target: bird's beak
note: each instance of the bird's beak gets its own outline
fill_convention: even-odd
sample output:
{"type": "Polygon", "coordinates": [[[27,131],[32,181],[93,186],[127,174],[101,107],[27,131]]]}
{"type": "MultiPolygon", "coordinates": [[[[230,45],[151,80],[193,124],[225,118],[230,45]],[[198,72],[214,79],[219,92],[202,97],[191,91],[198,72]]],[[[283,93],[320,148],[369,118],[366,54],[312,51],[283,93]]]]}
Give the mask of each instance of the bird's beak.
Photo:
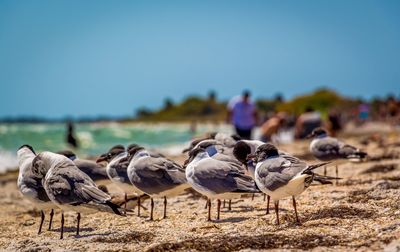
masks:
{"type": "Polygon", "coordinates": [[[183,167],[186,168],[189,163],[189,159],[186,159],[184,162],[183,167]]]}
{"type": "Polygon", "coordinates": [[[316,136],[312,133],[309,134],[305,137],[308,139],[315,137],[313,136],[316,136]]]}
{"type": "Polygon", "coordinates": [[[182,152],[183,153],[185,153],[189,151],[190,150],[190,146],[189,148],[185,148],[182,152]]]}
{"type": "Polygon", "coordinates": [[[248,156],[247,154],[246,161],[254,160],[256,157],[256,155],[255,154],[249,154],[248,156]]]}
{"type": "Polygon", "coordinates": [[[129,160],[129,156],[121,158],[119,162],[122,163],[120,162],[125,162],[129,160]]]}

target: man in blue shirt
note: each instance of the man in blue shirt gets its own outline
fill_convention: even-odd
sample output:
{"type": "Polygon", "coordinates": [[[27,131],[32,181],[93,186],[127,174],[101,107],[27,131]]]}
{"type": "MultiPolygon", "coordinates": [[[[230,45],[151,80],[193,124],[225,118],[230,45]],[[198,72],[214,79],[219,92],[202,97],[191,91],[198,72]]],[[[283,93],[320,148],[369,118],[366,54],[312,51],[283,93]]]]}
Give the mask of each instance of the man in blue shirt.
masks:
{"type": "Polygon", "coordinates": [[[244,91],[242,96],[238,96],[234,97],[229,101],[228,106],[228,121],[232,123],[235,128],[237,134],[244,139],[251,139],[252,131],[255,126],[257,122],[257,111],[254,102],[250,100],[250,91],[244,91]]]}

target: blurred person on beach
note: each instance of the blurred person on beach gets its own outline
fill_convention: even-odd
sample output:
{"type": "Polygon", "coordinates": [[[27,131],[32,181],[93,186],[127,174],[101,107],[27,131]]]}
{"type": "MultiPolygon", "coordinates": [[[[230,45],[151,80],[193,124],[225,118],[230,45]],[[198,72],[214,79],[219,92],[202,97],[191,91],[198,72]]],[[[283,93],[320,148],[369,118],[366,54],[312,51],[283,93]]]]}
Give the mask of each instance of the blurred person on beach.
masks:
{"type": "Polygon", "coordinates": [[[341,118],[339,114],[336,110],[331,110],[328,115],[328,121],[329,125],[328,126],[330,133],[331,136],[335,137],[340,130],[342,129],[342,125],[341,118]]]}
{"type": "Polygon", "coordinates": [[[307,137],[315,128],[323,126],[322,125],[322,123],[321,114],[313,109],[312,107],[307,107],[304,113],[300,115],[296,121],[295,128],[295,137],[299,139],[303,139],[307,137]]]}
{"type": "Polygon", "coordinates": [[[233,124],[235,128],[236,132],[241,138],[246,139],[251,139],[252,135],[252,129],[256,126],[258,118],[256,107],[253,101],[249,100],[251,95],[246,89],[241,96],[236,96],[231,99],[228,104],[228,112],[227,121],[233,124]]]}
{"type": "Polygon", "coordinates": [[[67,144],[68,144],[74,148],[78,148],[79,146],[78,141],[76,139],[74,131],[74,126],[72,122],[70,121],[68,121],[67,124],[67,129],[66,140],[67,144]]]}
{"type": "Polygon", "coordinates": [[[392,94],[387,99],[386,104],[388,119],[389,123],[393,124],[394,126],[398,122],[400,111],[399,103],[392,94]]]}
{"type": "Polygon", "coordinates": [[[197,122],[194,120],[192,120],[189,127],[189,131],[192,136],[196,135],[197,129],[197,122]]]}
{"type": "Polygon", "coordinates": [[[358,108],[358,121],[359,123],[363,123],[365,122],[369,119],[370,115],[370,109],[368,104],[366,103],[361,103],[358,108]]]}
{"type": "Polygon", "coordinates": [[[272,140],[272,136],[278,133],[284,122],[287,115],[283,112],[279,112],[274,115],[267,120],[263,123],[260,129],[260,140],[264,142],[271,142],[272,140]]]}

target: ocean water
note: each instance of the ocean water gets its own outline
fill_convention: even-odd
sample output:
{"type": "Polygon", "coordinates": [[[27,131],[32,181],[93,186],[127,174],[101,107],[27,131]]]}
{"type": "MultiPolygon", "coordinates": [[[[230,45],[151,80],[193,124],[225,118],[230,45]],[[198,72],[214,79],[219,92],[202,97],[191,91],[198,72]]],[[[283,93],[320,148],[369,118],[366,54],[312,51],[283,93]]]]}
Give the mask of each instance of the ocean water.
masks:
{"type": "Polygon", "coordinates": [[[47,150],[50,151],[56,151],[70,149],[76,153],[81,157],[97,156],[105,152],[114,145],[119,144],[127,145],[132,143],[136,143],[146,147],[156,149],[167,155],[177,155],[185,148],[193,137],[209,132],[215,131],[232,133],[233,129],[228,125],[224,124],[201,124],[197,125],[195,133],[191,132],[189,124],[180,124],[158,123],[155,124],[145,123],[123,124],[117,123],[86,123],[82,124],[75,124],[75,134],[80,144],[79,149],[73,150],[65,142],[66,124],[0,124],[0,173],[17,168],[16,152],[19,147],[24,144],[29,144],[38,152],[47,150]]]}

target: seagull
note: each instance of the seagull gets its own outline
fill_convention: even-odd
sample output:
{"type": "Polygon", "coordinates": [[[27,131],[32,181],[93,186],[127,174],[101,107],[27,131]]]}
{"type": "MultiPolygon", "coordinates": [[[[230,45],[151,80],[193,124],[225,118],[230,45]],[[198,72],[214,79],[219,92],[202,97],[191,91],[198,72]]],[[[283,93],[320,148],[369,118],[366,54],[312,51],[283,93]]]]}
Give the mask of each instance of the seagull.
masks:
{"type": "MultiPolygon", "coordinates": [[[[127,172],[127,170],[129,163],[128,161],[124,160],[128,154],[125,150],[125,147],[121,145],[116,145],[111,148],[107,153],[101,155],[96,161],[98,163],[105,161],[108,163],[106,170],[107,174],[111,181],[117,185],[124,193],[125,201],[126,204],[128,200],[128,194],[134,194],[138,195],[137,200],[138,212],[138,216],[141,215],[140,211],[143,192],[131,184],[127,172]]],[[[125,204],[125,209],[127,209],[127,205],[125,204]]]]}
{"type": "Polygon", "coordinates": [[[308,188],[313,181],[317,181],[323,184],[330,184],[329,179],[335,179],[333,178],[319,175],[314,173],[313,170],[319,167],[328,164],[326,163],[322,163],[314,165],[309,165],[295,157],[288,155],[279,155],[278,149],[274,145],[266,143],[258,147],[254,157],[257,164],[255,172],[255,180],[260,190],[269,195],[274,202],[277,221],[278,226],[279,224],[279,200],[288,197],[292,197],[293,205],[295,211],[296,221],[300,223],[297,212],[295,197],[308,188]]]}
{"type": "MultiPolygon", "coordinates": [[[[254,179],[255,179],[255,170],[256,166],[255,162],[251,159],[246,158],[250,155],[254,155],[258,147],[264,144],[265,144],[265,142],[258,140],[241,140],[237,142],[233,148],[233,154],[236,158],[238,160],[243,164],[245,165],[248,170],[250,176],[254,179]]],[[[264,202],[265,200],[265,196],[267,196],[267,207],[266,214],[269,214],[270,196],[265,194],[264,195],[264,202]]],[[[279,155],[283,155],[287,154],[286,152],[279,150],[278,151],[279,155]]],[[[254,195],[253,193],[252,200],[254,199],[254,195]]]]}
{"type": "Polygon", "coordinates": [[[81,213],[89,213],[99,211],[113,213],[119,215],[123,215],[119,206],[111,202],[111,196],[100,190],[89,176],[77,168],[73,161],[62,155],[46,151],[39,154],[33,159],[31,168],[33,175],[39,179],[42,179],[42,183],[47,194],[52,202],[62,209],[61,228],[61,232],[60,239],[63,239],[64,219],[64,211],[73,211],[78,212],[77,219],[77,229],[76,234],[79,235],[79,229],[81,213]]]}
{"type": "Polygon", "coordinates": [[[58,151],[57,154],[60,154],[65,156],[74,162],[74,163],[81,171],[85,173],[94,181],[98,184],[99,184],[104,181],[109,181],[109,178],[107,174],[106,167],[100,165],[94,161],[91,160],[79,159],[75,153],[69,150],[64,150],[62,151],[58,151]]]}
{"type": "MultiPolygon", "coordinates": [[[[233,154],[233,148],[230,148],[225,146],[220,142],[216,140],[212,139],[207,139],[198,143],[194,148],[194,149],[199,148],[201,148],[205,150],[211,158],[221,161],[232,162],[236,162],[242,168],[241,163],[237,160],[235,158],[233,154]]],[[[231,208],[231,203],[232,203],[231,199],[229,199],[228,204],[228,209],[230,212],[231,208]]],[[[243,167],[243,172],[246,173],[247,171],[245,167],[243,167]]],[[[225,199],[223,202],[223,207],[225,207],[225,199]]],[[[207,205],[204,207],[207,208],[207,205]]]]}
{"type": "Polygon", "coordinates": [[[174,196],[180,194],[186,189],[190,187],[187,183],[185,175],[185,170],[178,164],[171,160],[164,157],[157,157],[151,156],[149,152],[143,147],[137,145],[131,147],[128,152],[129,167],[127,171],[129,179],[132,184],[143,192],[150,196],[151,202],[150,220],[153,220],[154,201],[153,198],[160,197],[164,197],[164,211],[163,218],[166,218],[167,196],[174,196]]]}
{"type": "Polygon", "coordinates": [[[49,226],[48,230],[51,230],[52,221],[54,213],[53,209],[55,206],[51,201],[47,195],[40,179],[34,176],[31,171],[32,161],[36,157],[36,153],[30,145],[23,145],[17,150],[17,155],[19,166],[19,173],[17,183],[18,188],[24,197],[25,197],[31,202],[38,208],[41,209],[41,220],[38,232],[40,235],[45,216],[44,211],[45,210],[51,209],[49,226]]]}
{"type": "Polygon", "coordinates": [[[238,197],[246,193],[255,193],[259,192],[254,181],[250,176],[246,175],[239,163],[233,159],[222,161],[211,157],[205,149],[201,148],[197,148],[189,151],[189,159],[185,161],[186,169],[186,177],[188,182],[192,187],[195,190],[208,198],[208,221],[211,221],[211,199],[217,199],[218,204],[217,207],[218,213],[217,218],[219,221],[220,213],[221,199],[232,199],[238,197]]]}
{"type": "MultiPolygon", "coordinates": [[[[237,142],[233,148],[233,154],[236,159],[246,166],[248,170],[251,177],[255,178],[255,170],[256,164],[254,163],[252,159],[250,159],[246,158],[250,155],[254,155],[258,147],[266,143],[258,140],[241,140],[237,142]]],[[[281,150],[278,150],[279,155],[288,155],[287,153],[281,150]]]]}
{"type": "MultiPolygon", "coordinates": [[[[314,157],[321,161],[332,161],[342,159],[346,159],[352,161],[359,161],[367,156],[367,153],[362,151],[355,147],[340,141],[336,138],[330,137],[325,129],[319,127],[313,130],[311,134],[307,137],[314,137],[310,144],[310,151],[314,157]]],[[[338,177],[338,167],[336,164],[336,177],[338,177]]],[[[326,175],[326,169],[325,167],[324,175],[326,175]]]]}

